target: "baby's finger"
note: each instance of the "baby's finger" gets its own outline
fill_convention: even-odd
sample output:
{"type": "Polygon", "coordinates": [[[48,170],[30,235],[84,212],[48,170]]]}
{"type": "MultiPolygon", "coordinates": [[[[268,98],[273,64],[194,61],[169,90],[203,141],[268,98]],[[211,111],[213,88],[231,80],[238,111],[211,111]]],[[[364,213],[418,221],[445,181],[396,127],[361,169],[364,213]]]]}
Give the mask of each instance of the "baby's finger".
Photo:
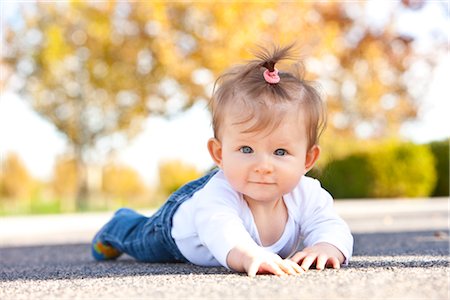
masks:
{"type": "Polygon", "coordinates": [[[253,262],[252,262],[248,269],[247,273],[249,277],[255,277],[260,267],[260,263],[259,261],[255,261],[253,262]]]}
{"type": "Polygon", "coordinates": [[[331,257],[328,259],[327,266],[330,266],[335,269],[340,269],[340,264],[339,260],[335,257],[331,257]]]}
{"type": "Polygon", "coordinates": [[[275,275],[276,275],[280,276],[285,274],[284,270],[278,265],[275,263],[271,261],[269,262],[263,263],[261,266],[264,270],[269,272],[275,275]]]}
{"type": "Polygon", "coordinates": [[[301,251],[296,253],[295,254],[295,255],[290,258],[289,259],[294,262],[298,264],[298,263],[302,261],[302,259],[308,255],[308,253],[301,251]]]}
{"type": "Polygon", "coordinates": [[[279,263],[279,267],[287,274],[292,275],[298,274],[297,273],[293,266],[292,262],[287,261],[289,260],[283,260],[279,263]]]}
{"type": "Polygon", "coordinates": [[[303,274],[305,271],[301,268],[299,264],[295,262],[288,259],[285,261],[288,262],[294,270],[295,270],[296,274],[303,274]]]}
{"type": "Polygon", "coordinates": [[[316,269],[321,270],[325,269],[325,266],[329,258],[327,255],[323,254],[322,254],[317,257],[316,265],[316,269]]]}
{"type": "Polygon", "coordinates": [[[304,258],[301,264],[301,268],[306,271],[307,271],[316,260],[317,256],[314,254],[310,254],[304,258]]]}
{"type": "Polygon", "coordinates": [[[249,277],[255,277],[257,273],[265,273],[265,272],[280,276],[285,274],[281,268],[276,264],[272,262],[268,262],[254,261],[250,266],[247,273],[249,277]]]}

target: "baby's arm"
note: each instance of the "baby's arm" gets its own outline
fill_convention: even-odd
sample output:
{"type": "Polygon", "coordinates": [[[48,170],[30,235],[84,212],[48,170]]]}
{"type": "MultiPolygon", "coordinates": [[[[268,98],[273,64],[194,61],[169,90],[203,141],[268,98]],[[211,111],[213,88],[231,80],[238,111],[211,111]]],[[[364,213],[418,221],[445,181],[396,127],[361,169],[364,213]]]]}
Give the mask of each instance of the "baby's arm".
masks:
{"type": "Polygon", "coordinates": [[[290,259],[297,264],[301,264],[301,268],[306,271],[315,263],[316,269],[322,270],[326,267],[331,267],[335,269],[339,269],[341,264],[344,262],[345,258],[341,251],[334,246],[328,243],[324,242],[320,242],[310,247],[307,247],[301,251],[297,253],[290,259]]]}
{"type": "Polygon", "coordinates": [[[304,272],[302,268],[297,263],[292,260],[287,259],[283,259],[278,255],[267,251],[256,245],[248,245],[241,243],[243,244],[238,245],[231,249],[227,256],[227,264],[232,269],[239,272],[246,272],[251,277],[255,276],[258,273],[269,273],[277,275],[282,275],[287,274],[291,275],[300,274],[304,272]]]}
{"type": "Polygon", "coordinates": [[[304,270],[308,270],[313,265],[318,269],[323,269],[326,267],[339,268],[341,264],[347,264],[352,254],[353,240],[350,230],[348,226],[343,219],[339,217],[333,207],[333,200],[330,194],[322,188],[317,180],[308,180],[308,193],[303,199],[300,210],[301,212],[300,235],[305,238],[303,240],[304,249],[294,255],[291,259],[300,264],[304,270]]]}

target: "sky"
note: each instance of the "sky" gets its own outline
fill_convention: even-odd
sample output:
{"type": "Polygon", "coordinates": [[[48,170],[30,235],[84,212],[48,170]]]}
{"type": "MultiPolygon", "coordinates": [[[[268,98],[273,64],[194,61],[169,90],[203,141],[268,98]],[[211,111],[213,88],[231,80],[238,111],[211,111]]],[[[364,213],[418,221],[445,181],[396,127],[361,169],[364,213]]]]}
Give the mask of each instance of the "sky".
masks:
{"type": "MultiPolygon", "coordinates": [[[[206,142],[212,135],[210,116],[206,108],[206,102],[199,102],[189,110],[170,120],[159,117],[149,118],[144,125],[144,130],[117,154],[117,159],[138,171],[147,184],[154,184],[157,179],[158,162],[162,161],[178,159],[197,166],[201,170],[205,170],[211,167],[213,163],[206,148],[206,142]]],[[[14,152],[19,155],[33,176],[43,179],[49,179],[52,174],[52,170],[55,158],[66,151],[66,143],[63,135],[50,123],[46,121],[33,112],[28,103],[24,101],[8,90],[0,90],[0,160],[3,160],[7,153],[14,152]]],[[[448,87],[448,80],[450,72],[450,57],[448,53],[441,60],[430,79],[431,83],[428,92],[425,96],[417,120],[407,124],[403,127],[401,133],[407,138],[418,143],[425,143],[430,141],[443,139],[450,136],[450,93],[448,87]]],[[[442,21],[436,17],[436,9],[432,5],[422,11],[420,16],[404,14],[404,20],[398,24],[407,24],[402,30],[406,32],[410,31],[426,40],[434,26],[448,26],[448,20],[442,21]],[[428,24],[428,28],[423,24],[428,24]]],[[[2,20],[8,19],[14,13],[14,9],[2,5],[2,20]]],[[[369,10],[381,16],[385,15],[384,10],[389,6],[374,6],[369,10]]],[[[382,18],[374,21],[382,22],[382,18]]]]}

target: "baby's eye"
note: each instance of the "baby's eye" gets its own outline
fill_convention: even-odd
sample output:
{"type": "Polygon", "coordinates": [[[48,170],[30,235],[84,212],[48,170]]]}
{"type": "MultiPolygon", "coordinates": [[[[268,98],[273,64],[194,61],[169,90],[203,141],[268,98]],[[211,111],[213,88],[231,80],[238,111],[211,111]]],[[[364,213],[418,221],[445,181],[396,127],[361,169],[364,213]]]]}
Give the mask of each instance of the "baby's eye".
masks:
{"type": "Polygon", "coordinates": [[[253,153],[253,149],[251,147],[247,146],[243,146],[239,149],[240,151],[241,152],[247,154],[253,153]]]}
{"type": "Polygon", "coordinates": [[[288,152],[284,149],[278,149],[274,151],[274,154],[278,156],[283,156],[287,155],[288,152]]]}

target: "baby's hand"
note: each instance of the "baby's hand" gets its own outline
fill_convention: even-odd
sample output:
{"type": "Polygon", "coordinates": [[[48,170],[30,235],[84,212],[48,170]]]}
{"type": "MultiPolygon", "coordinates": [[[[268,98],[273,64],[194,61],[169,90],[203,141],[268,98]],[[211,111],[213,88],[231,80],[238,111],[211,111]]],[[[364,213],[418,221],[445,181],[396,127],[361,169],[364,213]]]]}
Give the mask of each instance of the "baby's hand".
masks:
{"type": "Polygon", "coordinates": [[[340,264],[344,262],[344,257],[342,253],[334,246],[328,243],[322,242],[310,247],[307,247],[290,258],[294,263],[301,264],[301,268],[306,271],[315,263],[316,269],[321,270],[327,267],[331,267],[335,269],[340,269],[340,264]]]}
{"type": "Polygon", "coordinates": [[[279,255],[272,253],[265,253],[261,255],[256,255],[252,257],[249,257],[247,264],[244,262],[244,268],[247,272],[248,276],[253,277],[257,274],[262,274],[266,273],[278,275],[278,276],[285,275],[292,275],[301,274],[305,272],[299,265],[299,264],[289,259],[282,259],[279,255]]]}
{"type": "Polygon", "coordinates": [[[230,251],[227,257],[227,263],[230,268],[240,272],[246,272],[248,276],[253,277],[258,273],[267,273],[281,276],[287,274],[291,275],[304,273],[304,270],[295,262],[289,259],[283,259],[278,255],[264,250],[258,247],[251,247],[237,246],[230,251]]]}

